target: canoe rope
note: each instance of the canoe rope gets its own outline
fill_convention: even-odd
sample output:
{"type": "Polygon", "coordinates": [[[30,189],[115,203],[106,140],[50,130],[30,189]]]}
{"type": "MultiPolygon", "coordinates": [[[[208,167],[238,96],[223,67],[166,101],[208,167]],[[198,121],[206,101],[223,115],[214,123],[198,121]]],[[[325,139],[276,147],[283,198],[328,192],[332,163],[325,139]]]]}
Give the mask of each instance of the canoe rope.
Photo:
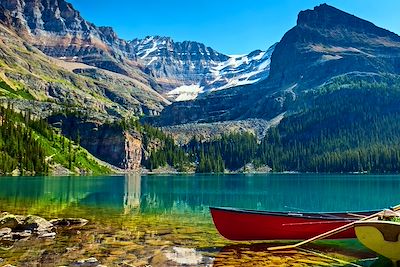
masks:
{"type": "MultiPolygon", "coordinates": [[[[324,217],[335,219],[354,219],[352,218],[347,218],[339,216],[333,214],[325,213],[321,213],[320,215],[324,217]]],[[[348,212],[344,213],[355,218],[359,218],[368,217],[365,215],[357,214],[348,212]]],[[[305,213],[310,212],[303,209],[287,206],[283,206],[286,208],[293,210],[298,210],[296,211],[301,212],[305,213]]]]}
{"type": "Polygon", "coordinates": [[[304,252],[313,254],[320,257],[328,259],[333,260],[341,264],[344,264],[350,266],[361,267],[363,266],[354,263],[348,262],[344,260],[339,259],[329,256],[325,255],[315,251],[311,250],[309,250],[301,248],[296,248],[299,250],[304,252]]]}
{"type": "MultiPolygon", "coordinates": [[[[319,215],[322,217],[330,218],[335,219],[343,219],[343,217],[337,216],[333,214],[325,213],[320,213],[319,215]]],[[[284,206],[285,208],[290,209],[295,211],[294,213],[300,212],[303,213],[308,213],[311,211],[307,211],[303,209],[287,206],[284,206]]],[[[291,213],[290,210],[289,213],[291,213]]]]}
{"type": "Polygon", "coordinates": [[[294,223],[290,223],[282,224],[282,226],[292,226],[303,225],[307,225],[324,224],[340,223],[342,222],[349,223],[353,221],[351,220],[344,220],[340,221],[337,220],[333,221],[322,221],[308,222],[294,223]]]}
{"type": "Polygon", "coordinates": [[[347,213],[348,215],[360,218],[368,217],[367,216],[358,214],[351,213],[347,213]]]}

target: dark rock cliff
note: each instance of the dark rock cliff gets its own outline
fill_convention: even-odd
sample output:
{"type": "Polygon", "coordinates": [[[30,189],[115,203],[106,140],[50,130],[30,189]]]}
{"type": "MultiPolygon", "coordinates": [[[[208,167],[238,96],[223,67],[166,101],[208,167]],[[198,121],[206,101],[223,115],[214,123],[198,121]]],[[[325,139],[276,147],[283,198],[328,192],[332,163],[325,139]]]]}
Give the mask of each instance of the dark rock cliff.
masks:
{"type": "Polygon", "coordinates": [[[139,133],[132,131],[126,131],[121,128],[121,126],[113,124],[103,124],[97,121],[73,116],[53,115],[48,118],[49,123],[58,128],[60,128],[63,134],[77,141],[79,140],[80,145],[86,149],[92,154],[101,160],[119,168],[129,171],[139,171],[142,158],[142,139],[139,133]]]}

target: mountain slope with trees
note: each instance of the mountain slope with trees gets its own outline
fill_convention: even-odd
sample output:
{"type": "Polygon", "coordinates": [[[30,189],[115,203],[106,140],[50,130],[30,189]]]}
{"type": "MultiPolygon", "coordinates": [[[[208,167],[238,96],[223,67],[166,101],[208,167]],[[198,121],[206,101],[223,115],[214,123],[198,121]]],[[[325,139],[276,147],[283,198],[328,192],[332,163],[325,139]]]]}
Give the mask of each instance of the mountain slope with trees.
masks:
{"type": "Polygon", "coordinates": [[[256,167],[267,165],[275,172],[289,171],[302,172],[329,172],[334,173],[347,172],[396,173],[400,172],[400,77],[391,75],[377,76],[372,81],[370,76],[364,77],[345,75],[334,79],[311,94],[309,98],[310,103],[299,112],[283,119],[279,125],[270,129],[264,138],[257,142],[256,136],[249,134],[227,134],[213,141],[201,142],[193,139],[186,147],[187,152],[199,162],[198,172],[221,172],[218,161],[222,159],[222,163],[228,170],[237,170],[249,163],[256,167]]]}
{"type": "Polygon", "coordinates": [[[77,143],[59,134],[43,120],[34,117],[29,113],[21,113],[13,111],[12,106],[7,107],[0,107],[0,174],[20,173],[25,174],[48,174],[62,170],[63,174],[81,174],[85,173],[92,174],[111,173],[110,169],[98,163],[94,157],[92,156],[77,143]]]}

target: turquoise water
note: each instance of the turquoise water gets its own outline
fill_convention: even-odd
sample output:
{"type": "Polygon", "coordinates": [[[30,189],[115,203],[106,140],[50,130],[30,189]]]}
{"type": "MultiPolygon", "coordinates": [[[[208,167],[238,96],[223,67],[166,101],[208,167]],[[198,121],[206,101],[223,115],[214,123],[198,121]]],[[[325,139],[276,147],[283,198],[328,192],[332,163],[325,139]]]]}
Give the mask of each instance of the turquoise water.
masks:
{"type": "Polygon", "coordinates": [[[117,212],[125,213],[131,211],[146,213],[176,213],[185,212],[208,213],[208,206],[224,206],[263,210],[286,211],[341,211],[379,209],[389,207],[400,203],[400,176],[384,175],[311,175],[283,174],[253,175],[241,175],[187,175],[141,176],[137,175],[117,176],[83,177],[4,177],[0,178],[0,209],[8,211],[31,210],[44,208],[55,211],[64,209],[68,207],[88,207],[94,210],[107,208],[117,212]]]}

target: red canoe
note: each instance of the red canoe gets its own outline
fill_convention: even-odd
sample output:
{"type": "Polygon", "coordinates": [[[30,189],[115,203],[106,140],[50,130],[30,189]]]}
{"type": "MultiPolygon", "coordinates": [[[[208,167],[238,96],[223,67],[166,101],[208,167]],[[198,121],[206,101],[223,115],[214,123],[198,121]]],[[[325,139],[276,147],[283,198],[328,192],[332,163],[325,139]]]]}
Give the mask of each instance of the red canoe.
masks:
{"type": "MultiPolygon", "coordinates": [[[[326,232],[377,212],[378,211],[356,212],[330,213],[312,213],[282,212],[273,212],[249,210],[230,208],[222,208],[210,207],[211,214],[215,225],[221,235],[230,240],[242,241],[247,240],[304,240],[326,232]]],[[[330,239],[337,239],[356,238],[355,233],[353,228],[330,237],[330,239]]]]}

